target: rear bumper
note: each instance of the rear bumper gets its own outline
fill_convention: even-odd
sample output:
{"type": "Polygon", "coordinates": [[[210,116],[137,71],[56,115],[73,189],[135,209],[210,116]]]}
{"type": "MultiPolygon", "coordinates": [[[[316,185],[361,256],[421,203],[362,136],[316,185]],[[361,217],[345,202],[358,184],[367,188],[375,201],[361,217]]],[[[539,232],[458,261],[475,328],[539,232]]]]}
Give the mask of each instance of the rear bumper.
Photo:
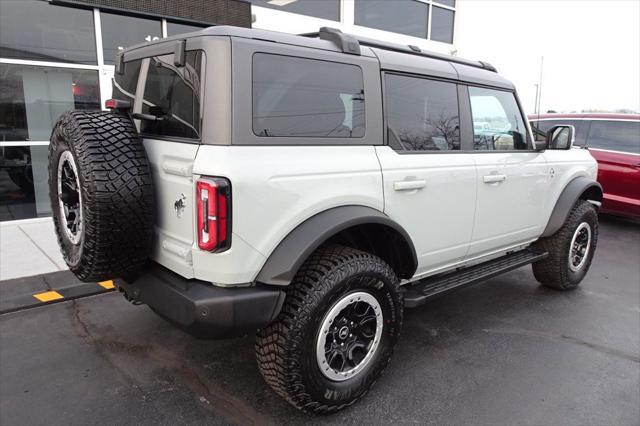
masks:
{"type": "Polygon", "coordinates": [[[223,338],[239,336],[254,332],[272,322],[280,312],[285,294],[281,289],[264,286],[225,288],[217,287],[208,282],[186,279],[155,263],[131,283],[124,280],[116,280],[116,284],[129,300],[146,304],[160,316],[187,332],[201,338],[223,338]]]}

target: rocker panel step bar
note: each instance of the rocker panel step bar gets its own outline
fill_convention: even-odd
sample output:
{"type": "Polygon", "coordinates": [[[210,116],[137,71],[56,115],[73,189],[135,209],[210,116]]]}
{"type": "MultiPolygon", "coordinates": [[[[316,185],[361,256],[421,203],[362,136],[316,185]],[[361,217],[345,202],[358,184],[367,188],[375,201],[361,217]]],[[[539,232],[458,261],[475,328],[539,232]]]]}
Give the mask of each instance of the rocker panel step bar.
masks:
{"type": "Polygon", "coordinates": [[[405,307],[410,308],[419,306],[425,303],[429,300],[451,290],[461,288],[484,281],[493,277],[543,259],[547,257],[548,253],[543,253],[530,249],[526,249],[517,252],[511,253],[496,259],[479,264],[459,269],[455,271],[423,279],[414,284],[410,284],[404,287],[405,291],[404,297],[405,303],[405,307]]]}

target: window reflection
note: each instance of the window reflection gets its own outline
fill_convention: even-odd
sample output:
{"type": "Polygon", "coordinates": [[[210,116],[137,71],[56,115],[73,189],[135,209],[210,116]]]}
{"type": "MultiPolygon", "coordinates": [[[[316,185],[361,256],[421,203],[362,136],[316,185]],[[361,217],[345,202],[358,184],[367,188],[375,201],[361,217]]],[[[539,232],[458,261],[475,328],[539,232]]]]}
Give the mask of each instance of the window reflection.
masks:
{"type": "Polygon", "coordinates": [[[48,192],[47,160],[48,146],[0,146],[0,221],[22,219],[48,215],[51,213],[48,192]]]}
{"type": "Polygon", "coordinates": [[[146,42],[160,39],[162,36],[162,27],[160,21],[128,16],[111,14],[112,13],[101,12],[101,22],[103,43],[104,63],[114,65],[117,53],[121,50],[130,46],[146,42]]]}
{"type": "Polygon", "coordinates": [[[459,117],[457,98],[457,89],[455,84],[418,78],[393,75],[387,75],[385,87],[386,89],[387,115],[389,143],[395,150],[426,151],[460,150],[459,117]]]}
{"type": "Polygon", "coordinates": [[[438,3],[451,7],[455,7],[455,0],[432,0],[436,3],[438,3]]]}
{"type": "Polygon", "coordinates": [[[589,148],[598,148],[636,154],[640,154],[640,123],[629,121],[606,121],[594,120],[591,124],[588,141],[589,148]]]}
{"type": "Polygon", "coordinates": [[[450,10],[433,6],[432,11],[433,15],[431,25],[431,39],[437,41],[448,43],[453,43],[454,19],[454,12],[450,10]]]}
{"type": "Polygon", "coordinates": [[[50,4],[49,2],[37,0],[0,0],[0,57],[6,58],[25,59],[53,62],[69,62],[85,64],[97,64],[95,34],[93,15],[92,10],[64,7],[50,4]]]}
{"type": "Polygon", "coordinates": [[[524,150],[528,148],[526,135],[527,131],[519,108],[515,100],[513,93],[504,91],[474,87],[469,87],[469,91],[472,114],[474,137],[474,150],[524,150]]]}
{"type": "Polygon", "coordinates": [[[329,20],[340,21],[340,0],[258,0],[249,0],[253,5],[277,10],[305,15],[329,20]]]}
{"type": "Polygon", "coordinates": [[[115,99],[126,100],[130,102],[132,106],[133,106],[137,89],[138,80],[141,67],[142,61],[141,59],[128,62],[125,65],[125,70],[124,74],[120,74],[116,73],[112,81],[113,84],[111,97],[115,99]]]}
{"type": "Polygon", "coordinates": [[[200,112],[200,83],[203,53],[202,51],[188,51],[186,55],[186,66],[178,68],[174,65],[174,55],[166,55],[151,58],[145,88],[142,112],[163,118],[156,121],[142,120],[141,125],[141,132],[162,137],[170,136],[195,139],[199,138],[201,121],[200,112]]]}
{"type": "Polygon", "coordinates": [[[97,71],[7,64],[0,64],[0,141],[48,141],[54,123],[64,111],[76,109],[100,109],[100,95],[97,71]]]}
{"type": "Polygon", "coordinates": [[[363,137],[365,129],[365,100],[362,70],[354,65],[258,53],[253,58],[253,130],[256,135],[264,137],[305,137],[356,138],[363,137]]]}
{"type": "Polygon", "coordinates": [[[424,38],[427,38],[428,4],[413,0],[355,0],[355,24],[367,27],[424,38]]]}

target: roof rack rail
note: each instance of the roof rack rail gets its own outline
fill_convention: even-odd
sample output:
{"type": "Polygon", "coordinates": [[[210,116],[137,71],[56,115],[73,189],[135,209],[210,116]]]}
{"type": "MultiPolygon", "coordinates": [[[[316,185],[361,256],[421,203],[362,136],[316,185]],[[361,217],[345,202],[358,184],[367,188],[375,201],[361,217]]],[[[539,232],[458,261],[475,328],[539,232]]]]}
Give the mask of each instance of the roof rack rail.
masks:
{"type": "Polygon", "coordinates": [[[343,53],[358,55],[361,54],[359,41],[354,36],[344,33],[338,29],[329,27],[321,27],[319,32],[300,34],[299,35],[312,38],[319,38],[325,40],[331,41],[341,49],[343,53]]]}
{"type": "Polygon", "coordinates": [[[298,35],[313,38],[318,38],[331,41],[339,47],[345,53],[360,54],[360,45],[414,55],[432,58],[488,70],[488,71],[497,72],[496,68],[487,62],[481,61],[474,61],[434,52],[422,50],[420,47],[412,45],[403,45],[372,39],[359,37],[349,34],[343,33],[338,29],[327,27],[323,27],[317,32],[301,34],[298,35]]]}

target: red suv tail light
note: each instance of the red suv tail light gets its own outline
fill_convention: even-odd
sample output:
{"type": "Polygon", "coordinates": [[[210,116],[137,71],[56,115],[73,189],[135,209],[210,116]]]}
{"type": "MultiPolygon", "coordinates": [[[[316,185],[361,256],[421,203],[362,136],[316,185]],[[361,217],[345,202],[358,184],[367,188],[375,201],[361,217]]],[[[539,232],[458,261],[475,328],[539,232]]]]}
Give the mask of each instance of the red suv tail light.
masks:
{"type": "Polygon", "coordinates": [[[231,189],[230,184],[226,179],[220,178],[201,178],[196,183],[197,217],[198,248],[208,251],[224,251],[230,247],[231,235],[231,189]]]}

